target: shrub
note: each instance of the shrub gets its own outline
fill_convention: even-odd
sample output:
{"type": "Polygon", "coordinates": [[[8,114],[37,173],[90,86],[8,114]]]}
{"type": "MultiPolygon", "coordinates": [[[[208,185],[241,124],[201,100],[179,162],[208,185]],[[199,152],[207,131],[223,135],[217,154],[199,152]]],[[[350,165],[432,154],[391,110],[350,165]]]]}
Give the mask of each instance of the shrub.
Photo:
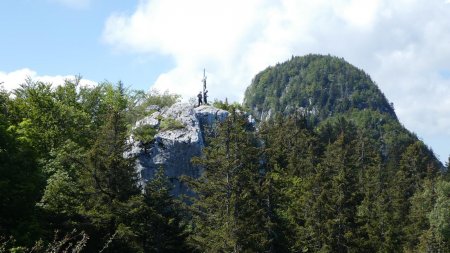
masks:
{"type": "Polygon", "coordinates": [[[213,106],[217,108],[231,112],[234,111],[246,111],[246,110],[243,105],[239,104],[238,102],[234,102],[231,104],[228,103],[228,101],[222,102],[224,101],[216,100],[213,102],[213,106]]]}
{"type": "Polygon", "coordinates": [[[183,123],[175,119],[171,118],[164,118],[163,120],[162,118],[160,125],[160,129],[163,131],[170,130],[181,129],[185,127],[183,123]]]}
{"type": "Polygon", "coordinates": [[[157,134],[157,130],[153,127],[149,125],[141,125],[133,130],[133,134],[136,140],[139,141],[143,142],[144,144],[152,142],[154,140],[154,136],[157,134]]]}

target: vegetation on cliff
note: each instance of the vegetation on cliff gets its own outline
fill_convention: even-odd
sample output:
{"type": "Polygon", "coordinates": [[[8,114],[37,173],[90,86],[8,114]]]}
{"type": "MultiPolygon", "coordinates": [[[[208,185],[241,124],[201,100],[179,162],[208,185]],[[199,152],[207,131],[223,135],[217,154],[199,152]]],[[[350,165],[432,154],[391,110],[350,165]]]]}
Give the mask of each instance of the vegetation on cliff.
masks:
{"type": "Polygon", "coordinates": [[[372,110],[395,117],[393,105],[388,103],[384,95],[373,82],[368,74],[337,57],[317,55],[308,55],[303,57],[294,57],[290,60],[273,67],[269,67],[255,76],[251,84],[247,89],[245,93],[244,105],[251,109],[259,119],[267,117],[269,112],[273,114],[280,113],[284,115],[288,115],[298,111],[308,113],[314,123],[328,118],[332,116],[357,110],[372,110]]]}
{"type": "MultiPolygon", "coordinates": [[[[289,61],[269,68],[257,75],[246,93],[244,105],[216,101],[218,106],[230,112],[228,118],[215,124],[209,135],[202,155],[191,162],[201,167],[203,174],[198,178],[185,177],[184,181],[196,195],[186,198],[171,195],[172,186],[162,167],[144,187],[138,183],[134,157],[128,157],[128,136],[132,133],[143,142],[151,142],[157,128],[133,128],[135,121],[153,112],[147,106],[155,103],[162,107],[172,104],[179,99],[177,95],[126,91],[121,84],[102,83],[95,87],[80,87],[77,80],[55,88],[50,85],[30,80],[12,93],[0,92],[0,252],[450,252],[450,180],[448,172],[427,146],[398,122],[393,107],[365,73],[336,57],[310,55],[305,57],[294,57],[289,61]],[[249,122],[245,107],[259,119],[258,123],[249,122]]],[[[167,118],[162,128],[175,129],[184,126],[167,118]]]]}

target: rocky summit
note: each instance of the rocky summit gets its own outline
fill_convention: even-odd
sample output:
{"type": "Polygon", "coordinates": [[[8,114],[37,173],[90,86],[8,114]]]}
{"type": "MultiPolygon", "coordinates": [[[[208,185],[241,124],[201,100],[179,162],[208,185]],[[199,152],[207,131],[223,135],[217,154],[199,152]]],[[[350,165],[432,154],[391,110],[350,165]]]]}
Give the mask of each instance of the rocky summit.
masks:
{"type": "Polygon", "coordinates": [[[158,168],[163,167],[174,187],[173,194],[178,195],[187,193],[187,188],[180,181],[180,176],[184,175],[194,177],[200,176],[201,170],[199,167],[192,165],[191,161],[192,157],[201,155],[202,148],[205,146],[204,138],[206,129],[213,127],[215,123],[222,121],[228,116],[228,112],[209,105],[204,105],[197,107],[187,103],[177,103],[168,108],[163,108],[151,107],[152,114],[136,122],[135,128],[148,126],[157,131],[153,140],[147,143],[137,140],[132,134],[131,139],[131,147],[130,155],[136,157],[136,168],[140,176],[140,183],[143,187],[148,180],[152,178],[158,168]]]}

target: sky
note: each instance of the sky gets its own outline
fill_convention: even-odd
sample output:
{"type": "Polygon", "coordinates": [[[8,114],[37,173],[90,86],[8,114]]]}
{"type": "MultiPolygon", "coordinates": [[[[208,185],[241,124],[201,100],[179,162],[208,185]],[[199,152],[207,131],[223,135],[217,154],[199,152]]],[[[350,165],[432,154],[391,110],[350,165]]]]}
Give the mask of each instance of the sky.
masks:
{"type": "Polygon", "coordinates": [[[82,75],[84,83],[93,84],[105,81],[116,82],[121,81],[131,89],[170,91],[182,95],[186,100],[201,91],[203,70],[206,70],[210,98],[241,102],[246,88],[258,72],[296,56],[311,54],[328,54],[340,57],[368,73],[393,105],[401,123],[431,147],[442,162],[448,161],[450,153],[450,0],[278,0],[189,0],[1,0],[0,5],[0,82],[7,91],[16,88],[28,77],[57,85],[76,75],[82,75]]]}

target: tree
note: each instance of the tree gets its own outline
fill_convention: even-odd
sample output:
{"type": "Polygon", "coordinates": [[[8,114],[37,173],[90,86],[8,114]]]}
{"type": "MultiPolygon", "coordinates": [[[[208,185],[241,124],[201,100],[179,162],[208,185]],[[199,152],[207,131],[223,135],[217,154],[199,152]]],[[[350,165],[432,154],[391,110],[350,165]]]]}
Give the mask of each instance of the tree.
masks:
{"type": "Polygon", "coordinates": [[[117,87],[107,86],[105,100],[107,104],[107,112],[104,125],[98,130],[96,140],[87,155],[87,166],[83,172],[81,184],[84,191],[85,199],[80,213],[89,219],[92,226],[85,229],[91,230],[89,234],[92,239],[87,248],[100,250],[102,245],[109,240],[111,241],[106,250],[112,252],[134,252],[138,246],[131,228],[130,222],[127,218],[127,214],[133,206],[134,196],[141,194],[137,182],[137,176],[134,166],[134,159],[123,156],[128,147],[127,140],[127,129],[125,119],[126,98],[124,89],[120,83],[117,87]]]}
{"type": "Polygon", "coordinates": [[[419,251],[436,252],[449,252],[450,250],[450,183],[442,178],[436,182],[436,200],[432,210],[428,214],[428,218],[430,225],[429,230],[421,237],[421,241],[419,245],[419,251]]]}
{"type": "MultiPolygon", "coordinates": [[[[46,210],[52,218],[54,229],[60,230],[68,223],[80,222],[79,211],[85,199],[83,197],[84,190],[80,181],[87,166],[86,162],[87,158],[87,151],[71,140],[68,140],[60,147],[51,151],[50,156],[42,170],[48,175],[47,183],[42,197],[40,201],[39,206],[46,210]],[[56,219],[57,216],[61,219],[56,219]]],[[[72,230],[72,227],[67,227],[68,231],[72,230]]]]}
{"type": "Polygon", "coordinates": [[[305,250],[340,252],[354,251],[357,247],[356,238],[357,224],[355,219],[357,207],[360,203],[361,199],[357,187],[357,177],[356,156],[354,152],[356,130],[354,125],[341,118],[333,127],[337,136],[330,136],[330,140],[333,140],[326,148],[321,160],[316,167],[316,171],[308,180],[312,185],[308,199],[311,206],[305,219],[305,227],[310,236],[310,241],[309,245],[305,245],[305,250]]]}
{"type": "Polygon", "coordinates": [[[317,142],[313,133],[308,127],[306,119],[302,114],[288,117],[276,116],[274,120],[270,120],[261,124],[259,128],[259,136],[263,144],[262,162],[263,168],[261,193],[266,219],[266,228],[272,252],[301,251],[308,245],[310,239],[305,224],[305,220],[309,207],[308,199],[312,185],[310,179],[317,161],[317,142]]]}
{"type": "Polygon", "coordinates": [[[186,237],[184,217],[182,203],[173,197],[170,193],[173,187],[165,174],[164,169],[160,168],[152,179],[148,181],[145,187],[145,192],[136,208],[132,210],[131,214],[132,226],[142,245],[143,252],[189,252],[190,250],[186,243],[186,237]]]}
{"type": "Polygon", "coordinates": [[[263,212],[258,201],[258,184],[260,176],[258,152],[252,127],[246,119],[245,115],[233,111],[229,117],[216,128],[215,136],[204,150],[203,156],[192,160],[203,169],[203,174],[196,180],[189,180],[189,184],[196,195],[192,203],[193,227],[192,234],[189,239],[192,245],[200,251],[215,252],[235,252],[262,251],[267,245],[267,238],[263,228],[263,212]]]}
{"type": "Polygon", "coordinates": [[[15,99],[10,103],[8,116],[12,124],[20,127],[29,134],[33,146],[36,150],[40,158],[46,159],[51,150],[57,148],[69,138],[83,146],[90,140],[92,136],[87,130],[89,130],[90,119],[79,103],[79,97],[76,91],[78,84],[67,81],[65,85],[61,86],[54,90],[51,85],[40,82],[35,82],[31,80],[27,80],[27,82],[14,91],[15,99]]]}
{"type": "MultiPolygon", "coordinates": [[[[37,219],[35,203],[39,200],[40,192],[44,182],[38,166],[36,153],[32,146],[32,142],[26,132],[21,132],[7,120],[4,110],[0,114],[0,199],[2,200],[0,204],[0,236],[14,236],[18,242],[27,245],[31,245],[33,240],[37,239],[42,232],[37,219]]],[[[8,94],[0,90],[0,108],[5,108],[8,101],[8,94]]]]}
{"type": "MultiPolygon", "coordinates": [[[[426,179],[433,181],[437,171],[429,157],[426,153],[426,149],[422,143],[417,141],[406,148],[401,157],[398,170],[394,172],[389,185],[390,197],[389,199],[392,206],[392,215],[390,223],[393,233],[392,235],[393,241],[392,243],[399,246],[402,245],[407,249],[414,249],[419,240],[419,236],[422,230],[426,229],[425,214],[417,212],[422,209],[418,207],[412,208],[412,202],[419,200],[421,190],[425,185],[426,179]],[[416,199],[412,198],[416,195],[416,199]]],[[[422,205],[422,202],[416,202],[416,204],[422,205]]]]}
{"type": "Polygon", "coordinates": [[[356,221],[358,225],[357,238],[358,247],[365,252],[389,252],[396,251],[396,245],[392,245],[392,232],[396,229],[390,226],[392,206],[389,200],[390,195],[388,189],[389,172],[383,164],[381,151],[375,141],[365,137],[368,134],[364,132],[359,132],[356,148],[356,152],[358,155],[357,167],[358,165],[358,185],[362,200],[357,209],[356,221]]]}

